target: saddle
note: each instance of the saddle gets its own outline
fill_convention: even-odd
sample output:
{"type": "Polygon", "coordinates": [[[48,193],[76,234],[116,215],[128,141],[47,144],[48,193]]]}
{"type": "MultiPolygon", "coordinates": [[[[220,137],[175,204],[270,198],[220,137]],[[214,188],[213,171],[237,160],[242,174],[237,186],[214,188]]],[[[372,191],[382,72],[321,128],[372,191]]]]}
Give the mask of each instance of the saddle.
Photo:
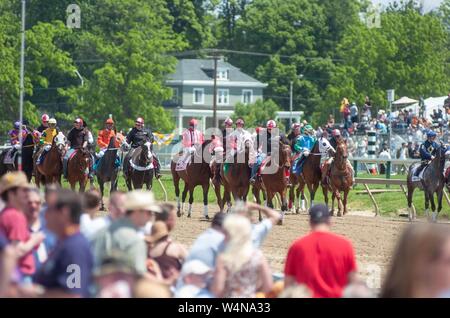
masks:
{"type": "Polygon", "coordinates": [[[263,170],[267,165],[269,162],[271,158],[272,157],[268,156],[261,162],[261,164],[258,170],[257,171],[256,176],[259,177],[260,177],[263,170]]]}
{"type": "Polygon", "coordinates": [[[423,175],[425,171],[429,165],[429,163],[425,165],[419,173],[417,176],[417,170],[422,166],[420,165],[413,167],[412,172],[412,176],[411,180],[414,182],[418,182],[423,180],[423,175]]]}

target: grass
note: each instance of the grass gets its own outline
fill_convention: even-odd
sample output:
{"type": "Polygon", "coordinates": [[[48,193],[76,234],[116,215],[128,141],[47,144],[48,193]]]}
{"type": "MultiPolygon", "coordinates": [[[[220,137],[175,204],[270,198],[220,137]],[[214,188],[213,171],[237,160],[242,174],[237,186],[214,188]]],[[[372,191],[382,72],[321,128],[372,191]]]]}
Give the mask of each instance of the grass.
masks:
{"type": "MultiPolygon", "coordinates": [[[[380,214],[386,216],[398,216],[399,213],[406,213],[407,203],[406,196],[401,192],[385,192],[374,194],[375,199],[380,209],[380,214]]],[[[349,209],[355,211],[375,211],[370,197],[366,194],[357,194],[358,190],[365,190],[362,185],[358,185],[349,193],[348,200],[349,209]]],[[[169,201],[176,201],[175,192],[171,176],[166,174],[162,176],[161,181],[166,190],[169,201]]],[[[418,215],[424,215],[424,196],[422,191],[416,189],[414,193],[413,200],[418,215]]],[[[164,193],[159,183],[154,178],[153,187],[153,191],[157,200],[164,201],[164,193]]],[[[199,203],[203,202],[202,190],[200,186],[194,190],[194,202],[199,203]]],[[[443,199],[443,208],[440,215],[450,216],[450,208],[444,197],[443,199]]],[[[217,202],[215,194],[211,187],[208,194],[208,202],[213,206],[217,202]]],[[[324,202],[324,200],[321,188],[319,187],[314,201],[315,203],[324,202]]],[[[118,186],[120,190],[127,190],[124,179],[121,175],[118,186]]],[[[370,189],[386,189],[385,185],[369,185],[370,189]]],[[[366,178],[374,178],[374,176],[367,174],[359,173],[357,177],[366,178]]],[[[405,179],[407,175],[392,175],[391,179],[405,179]]],[[[105,196],[109,196],[109,184],[107,184],[105,191],[105,196]]],[[[181,180],[180,185],[180,191],[183,190],[184,184],[181,180]]],[[[388,189],[401,189],[397,186],[392,186],[388,189]]],[[[64,181],[63,186],[68,187],[68,183],[64,181]]],[[[376,176],[376,178],[385,178],[385,176],[376,176]]],[[[329,195],[330,204],[331,202],[331,196],[329,195]]],[[[310,194],[306,193],[308,199],[310,194]]],[[[186,200],[188,203],[189,194],[186,200]]],[[[251,192],[248,197],[251,198],[251,192]]]]}

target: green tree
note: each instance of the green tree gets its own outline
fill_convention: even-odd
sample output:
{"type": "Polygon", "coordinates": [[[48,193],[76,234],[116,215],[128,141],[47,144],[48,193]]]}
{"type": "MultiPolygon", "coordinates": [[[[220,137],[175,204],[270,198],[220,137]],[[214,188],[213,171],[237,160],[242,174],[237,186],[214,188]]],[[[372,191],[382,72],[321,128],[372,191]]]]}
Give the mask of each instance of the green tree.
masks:
{"type": "MultiPolygon", "coordinates": [[[[241,103],[236,104],[232,118],[234,121],[239,118],[243,119],[247,127],[265,126],[268,119],[274,119],[277,113],[280,109],[276,103],[269,99],[264,101],[260,99],[254,103],[246,105],[241,103]]],[[[279,121],[278,125],[283,131],[284,127],[279,121]]]]}

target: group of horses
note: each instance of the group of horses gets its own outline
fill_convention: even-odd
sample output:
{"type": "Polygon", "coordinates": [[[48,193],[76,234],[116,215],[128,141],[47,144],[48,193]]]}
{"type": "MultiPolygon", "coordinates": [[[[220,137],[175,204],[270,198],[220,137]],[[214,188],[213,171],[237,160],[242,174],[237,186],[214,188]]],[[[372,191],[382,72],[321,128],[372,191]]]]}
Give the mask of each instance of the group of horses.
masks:
{"type": "MultiPolygon", "coordinates": [[[[273,207],[273,201],[276,195],[280,195],[282,216],[292,205],[296,213],[300,213],[300,198],[305,199],[304,190],[306,185],[309,189],[312,206],[318,185],[322,184],[326,202],[328,205],[328,192],[332,193],[332,215],[334,211],[334,200],[338,199],[338,216],[347,213],[347,199],[348,193],[352,187],[353,177],[352,172],[347,165],[348,152],[345,141],[338,143],[334,161],[331,165],[331,173],[329,178],[322,178],[320,153],[317,141],[310,154],[304,162],[303,173],[297,175],[291,172],[289,177],[291,185],[289,196],[289,206],[287,201],[288,183],[286,176],[286,169],[292,169],[291,165],[292,159],[291,146],[278,141],[272,147],[272,153],[261,165],[260,174],[252,188],[252,192],[258,204],[261,204],[260,193],[269,207],[273,207]],[[343,199],[341,199],[341,192],[343,192],[343,199]],[[321,181],[327,179],[326,183],[321,181]]],[[[229,211],[232,205],[231,196],[235,200],[246,201],[250,190],[250,181],[251,169],[249,165],[253,145],[251,140],[246,140],[242,149],[235,153],[233,158],[224,158],[219,164],[219,176],[215,175],[211,169],[215,169],[203,155],[211,141],[207,140],[196,148],[186,169],[177,172],[176,161],[172,161],[171,168],[177,202],[177,213],[180,217],[184,211],[184,204],[189,190],[189,200],[188,217],[191,217],[194,188],[201,185],[203,192],[204,216],[207,217],[208,205],[208,194],[211,183],[215,192],[220,211],[223,212],[226,203],[229,211]],[[180,201],[180,180],[184,181],[185,186],[180,201]]],[[[261,213],[258,217],[261,221],[261,213]]],[[[281,225],[283,220],[279,220],[281,225]]]]}

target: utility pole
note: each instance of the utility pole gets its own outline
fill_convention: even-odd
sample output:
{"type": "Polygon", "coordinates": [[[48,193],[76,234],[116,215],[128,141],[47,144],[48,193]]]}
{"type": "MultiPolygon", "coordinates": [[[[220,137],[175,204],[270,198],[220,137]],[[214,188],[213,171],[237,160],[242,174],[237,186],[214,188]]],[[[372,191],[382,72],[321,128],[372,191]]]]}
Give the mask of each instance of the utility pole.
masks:
{"type": "Polygon", "coordinates": [[[20,147],[18,151],[18,170],[21,171],[23,170],[22,163],[22,147],[23,139],[22,135],[23,131],[23,111],[24,89],[24,65],[25,43],[25,16],[26,0],[22,0],[22,14],[21,37],[21,49],[20,72],[20,89],[19,110],[20,114],[19,115],[20,126],[19,131],[19,141],[20,147]]]}
{"type": "Polygon", "coordinates": [[[290,114],[289,123],[289,127],[292,127],[293,108],[293,81],[290,81],[290,114]]]}
{"type": "Polygon", "coordinates": [[[219,58],[217,54],[214,54],[213,58],[214,60],[214,72],[213,76],[214,76],[213,96],[213,122],[214,128],[218,128],[217,108],[217,72],[218,58],[219,58]]]}

